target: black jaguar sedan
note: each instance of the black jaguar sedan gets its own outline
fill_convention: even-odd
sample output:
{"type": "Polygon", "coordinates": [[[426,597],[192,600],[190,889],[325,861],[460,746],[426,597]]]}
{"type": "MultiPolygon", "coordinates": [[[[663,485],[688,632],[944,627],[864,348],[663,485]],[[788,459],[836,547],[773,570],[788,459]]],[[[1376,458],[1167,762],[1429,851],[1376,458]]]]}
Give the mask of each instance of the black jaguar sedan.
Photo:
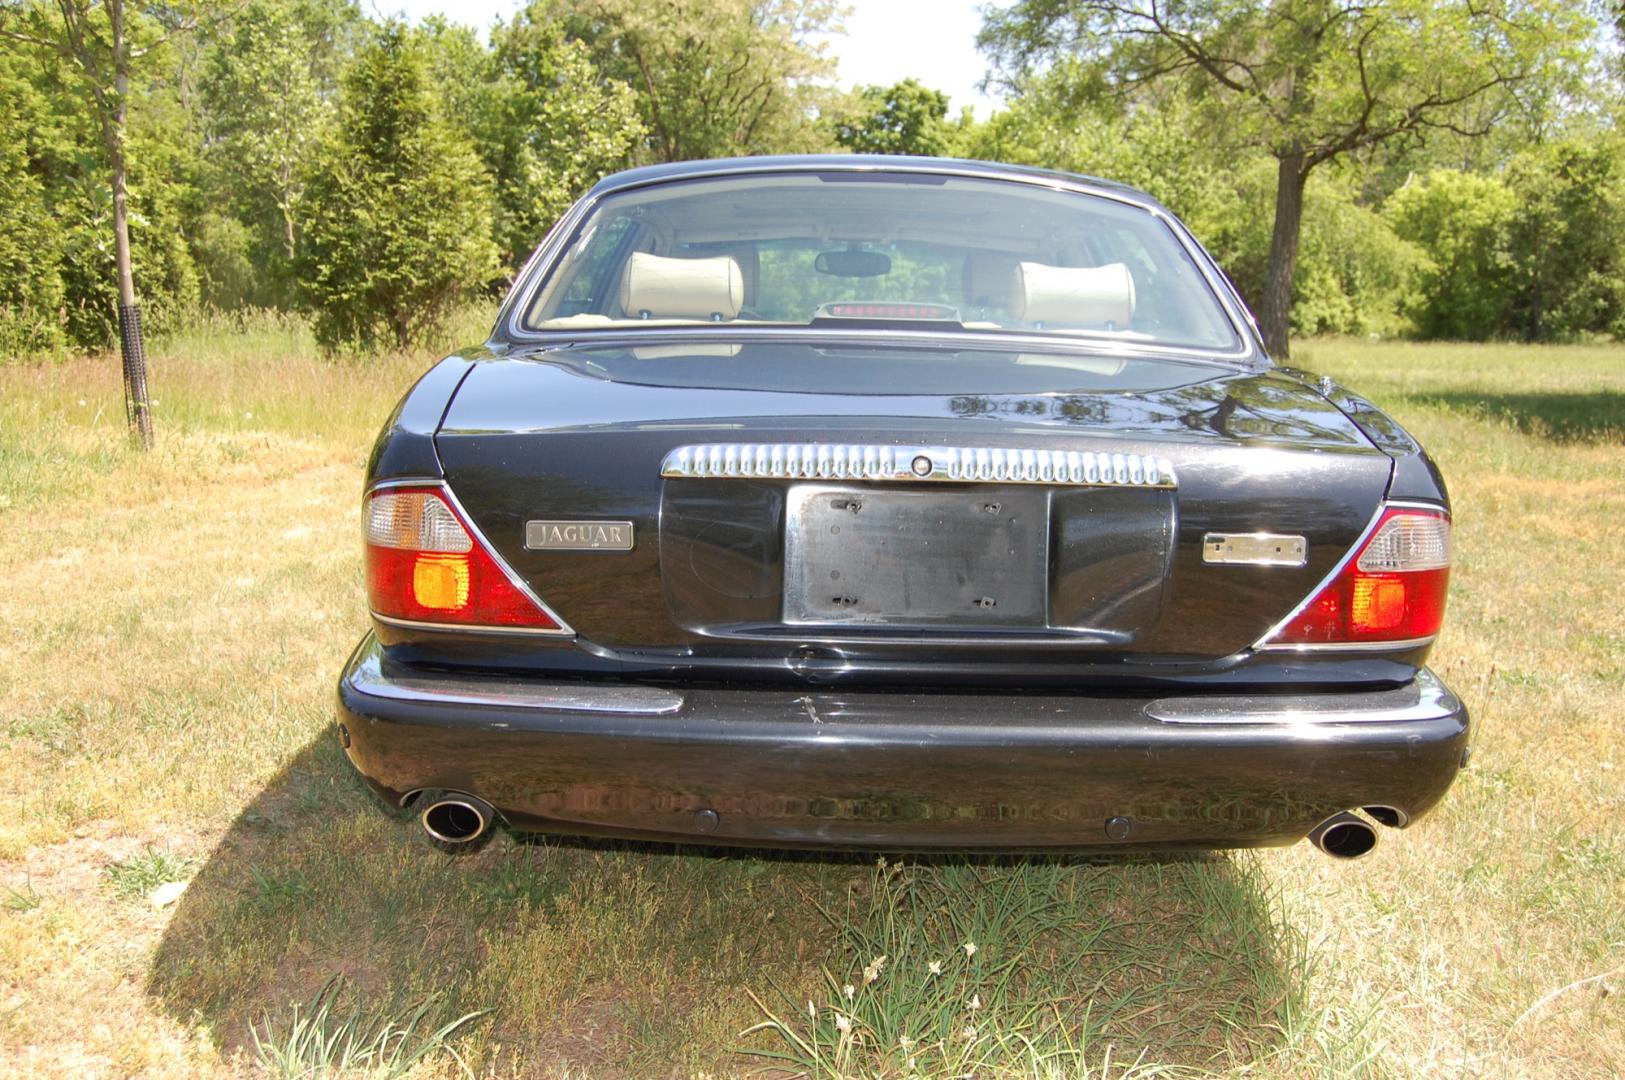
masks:
{"type": "Polygon", "coordinates": [[[929,159],[835,156],[706,161],[631,170],[606,178],[559,221],[516,281],[488,342],[437,363],[387,420],[369,463],[362,509],[371,628],[339,681],[339,737],[362,777],[390,802],[413,808],[439,847],[475,842],[500,822],[516,829],[736,844],[896,849],[1200,848],[1313,842],[1334,856],[1364,855],[1382,827],[1405,828],[1440,800],[1469,752],[1467,710],[1423,663],[1442,623],[1452,542],[1446,487],[1423,449],[1386,414],[1329,380],[1271,362],[1236,291],[1191,234],[1150,197],[1110,182],[1032,169],[929,159]]]}

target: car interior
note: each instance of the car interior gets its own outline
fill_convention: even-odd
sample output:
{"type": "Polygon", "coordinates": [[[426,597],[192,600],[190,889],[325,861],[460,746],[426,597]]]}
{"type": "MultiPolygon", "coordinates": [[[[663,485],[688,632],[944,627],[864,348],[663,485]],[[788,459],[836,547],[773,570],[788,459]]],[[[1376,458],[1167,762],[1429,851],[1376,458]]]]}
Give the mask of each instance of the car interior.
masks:
{"type": "Polygon", "coordinates": [[[642,326],[698,324],[840,326],[855,322],[946,325],[967,330],[1031,332],[1165,342],[1205,348],[1232,348],[1236,333],[1188,254],[1162,219],[1141,208],[1090,195],[995,181],[925,177],[918,183],[858,176],[834,184],[814,176],[776,176],[680,182],[605,197],[587,219],[527,308],[526,329],[584,331],[642,326]]]}

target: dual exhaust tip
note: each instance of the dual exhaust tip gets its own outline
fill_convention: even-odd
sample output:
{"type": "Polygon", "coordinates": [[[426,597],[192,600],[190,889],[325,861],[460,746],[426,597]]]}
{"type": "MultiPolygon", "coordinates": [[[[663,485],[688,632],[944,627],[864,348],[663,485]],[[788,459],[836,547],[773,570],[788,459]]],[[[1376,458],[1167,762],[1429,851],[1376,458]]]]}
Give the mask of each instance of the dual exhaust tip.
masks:
{"type": "Polygon", "coordinates": [[[1357,811],[1346,811],[1333,815],[1315,827],[1307,838],[1320,851],[1335,858],[1349,860],[1361,858],[1374,850],[1378,842],[1378,824],[1388,827],[1403,828],[1408,821],[1402,812],[1386,806],[1370,806],[1357,811]]]}
{"type": "Polygon", "coordinates": [[[486,835],[497,817],[492,806],[477,797],[457,792],[445,792],[427,804],[420,814],[420,822],[431,840],[444,845],[460,846],[474,843],[486,835]]]}

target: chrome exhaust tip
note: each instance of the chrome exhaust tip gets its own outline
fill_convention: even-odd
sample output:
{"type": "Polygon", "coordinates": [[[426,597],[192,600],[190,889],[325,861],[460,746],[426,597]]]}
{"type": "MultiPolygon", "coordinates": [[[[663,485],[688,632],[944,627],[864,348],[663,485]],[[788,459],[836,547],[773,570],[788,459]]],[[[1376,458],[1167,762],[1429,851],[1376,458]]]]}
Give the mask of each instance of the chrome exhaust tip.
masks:
{"type": "Polygon", "coordinates": [[[457,845],[475,842],[487,832],[495,818],[495,812],[490,805],[475,797],[458,793],[448,793],[425,806],[420,816],[421,825],[432,839],[444,844],[457,845]]]}
{"type": "Polygon", "coordinates": [[[1358,859],[1370,853],[1376,847],[1378,838],[1376,828],[1368,821],[1350,812],[1341,812],[1323,821],[1310,832],[1308,839],[1318,850],[1332,857],[1347,860],[1358,859]]]}

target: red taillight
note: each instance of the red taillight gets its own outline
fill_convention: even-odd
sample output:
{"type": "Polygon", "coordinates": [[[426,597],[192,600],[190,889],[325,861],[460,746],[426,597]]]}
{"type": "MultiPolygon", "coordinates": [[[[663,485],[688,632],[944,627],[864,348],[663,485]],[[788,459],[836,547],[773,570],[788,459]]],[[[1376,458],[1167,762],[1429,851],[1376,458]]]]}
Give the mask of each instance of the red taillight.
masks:
{"type": "Polygon", "coordinates": [[[560,631],[562,626],[513,582],[436,487],[410,488],[389,488],[370,494],[365,505],[366,569],[370,608],[381,617],[414,622],[551,631],[560,631]]]}
{"type": "Polygon", "coordinates": [[[1271,645],[1353,644],[1409,641],[1434,637],[1443,623],[1450,560],[1450,518],[1443,510],[1388,506],[1357,553],[1333,579],[1266,641],[1271,645]]]}

